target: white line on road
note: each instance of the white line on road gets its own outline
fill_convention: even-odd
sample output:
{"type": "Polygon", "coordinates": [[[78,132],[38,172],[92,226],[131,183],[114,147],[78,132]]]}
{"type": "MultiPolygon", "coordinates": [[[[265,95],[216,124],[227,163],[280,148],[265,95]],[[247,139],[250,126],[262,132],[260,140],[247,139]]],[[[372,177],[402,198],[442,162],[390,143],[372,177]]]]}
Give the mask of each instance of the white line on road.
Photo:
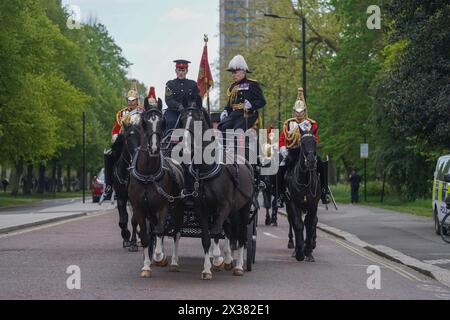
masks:
{"type": "Polygon", "coordinates": [[[282,238],[267,232],[263,232],[263,234],[269,237],[271,237],[277,239],[284,239],[282,238]]]}
{"type": "Polygon", "coordinates": [[[437,259],[435,260],[423,260],[423,262],[434,265],[437,265],[450,264],[450,259],[437,259]]]}

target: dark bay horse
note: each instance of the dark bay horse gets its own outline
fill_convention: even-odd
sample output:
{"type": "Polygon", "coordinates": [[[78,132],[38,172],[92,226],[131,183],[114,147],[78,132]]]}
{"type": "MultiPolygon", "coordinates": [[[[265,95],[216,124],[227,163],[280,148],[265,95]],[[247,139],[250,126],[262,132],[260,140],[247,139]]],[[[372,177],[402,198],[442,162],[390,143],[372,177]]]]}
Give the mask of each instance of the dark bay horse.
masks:
{"type": "MultiPolygon", "coordinates": [[[[243,263],[244,247],[247,241],[247,227],[254,194],[254,181],[253,170],[250,164],[232,164],[223,163],[223,160],[208,164],[202,159],[201,163],[193,163],[189,165],[188,169],[195,179],[198,190],[198,197],[194,198],[194,210],[202,229],[202,244],[204,252],[204,268],[202,272],[202,280],[208,280],[212,279],[210,256],[209,252],[212,244],[213,248],[213,264],[217,267],[216,263],[221,265],[220,252],[216,240],[212,243],[210,239],[218,239],[223,230],[226,235],[224,251],[225,257],[225,269],[231,270],[233,259],[231,250],[235,254],[236,262],[233,271],[234,276],[243,276],[243,263]]],[[[210,127],[202,107],[194,104],[188,107],[181,113],[179,121],[184,134],[192,137],[192,144],[183,144],[192,151],[191,155],[195,158],[195,156],[203,153],[209,144],[202,139],[200,146],[195,142],[194,131],[195,123],[201,123],[201,132],[202,136],[210,127]]]]}
{"type": "Polygon", "coordinates": [[[123,247],[129,247],[129,252],[134,252],[138,250],[136,237],[137,229],[137,223],[133,218],[131,219],[132,231],[132,235],[128,228],[128,223],[129,217],[127,209],[127,204],[129,200],[128,193],[129,174],[129,169],[131,165],[131,161],[140,141],[140,132],[136,124],[132,124],[131,119],[125,119],[124,123],[123,146],[120,157],[113,167],[113,188],[117,196],[117,206],[119,214],[119,226],[121,230],[121,235],[123,239],[123,247]]]}
{"type": "Polygon", "coordinates": [[[317,172],[317,165],[316,142],[314,134],[308,131],[306,132],[301,131],[301,136],[299,159],[293,168],[287,172],[285,176],[287,189],[289,194],[289,199],[287,199],[286,206],[290,225],[293,227],[295,235],[295,258],[299,261],[305,260],[309,262],[314,262],[314,258],[312,254],[313,250],[316,246],[316,228],[318,220],[317,215],[318,204],[321,196],[321,192],[319,176],[317,172]],[[304,229],[306,229],[306,239],[304,239],[304,229]],[[305,215],[305,219],[303,223],[303,212],[305,215]]]}
{"type": "Polygon", "coordinates": [[[182,224],[183,212],[180,197],[184,181],[181,166],[170,159],[163,156],[160,148],[161,138],[165,130],[165,120],[161,111],[162,103],[159,98],[158,106],[148,105],[142,116],[142,128],[143,132],[140,145],[132,161],[130,180],[128,191],[133,209],[133,215],[139,226],[139,234],[144,250],[144,264],[141,275],[143,277],[151,277],[151,257],[156,265],[165,266],[167,261],[162,248],[162,241],[166,225],[175,225],[174,237],[175,241],[174,252],[172,256],[171,271],[178,271],[178,252],[179,230],[182,224]],[[154,251],[155,240],[157,245],[154,251]]]}

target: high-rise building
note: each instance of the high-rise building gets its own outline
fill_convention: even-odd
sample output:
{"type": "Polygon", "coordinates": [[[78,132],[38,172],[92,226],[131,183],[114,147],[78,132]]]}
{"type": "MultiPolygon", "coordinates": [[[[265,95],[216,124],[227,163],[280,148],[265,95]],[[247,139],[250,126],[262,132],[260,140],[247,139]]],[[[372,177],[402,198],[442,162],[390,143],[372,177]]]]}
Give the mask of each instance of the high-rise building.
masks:
{"type": "Polygon", "coordinates": [[[225,93],[230,81],[230,77],[225,71],[229,62],[233,56],[242,52],[242,48],[248,47],[252,42],[250,21],[256,16],[255,7],[256,2],[260,2],[263,0],[220,0],[220,81],[221,101],[224,102],[226,98],[225,93]]]}

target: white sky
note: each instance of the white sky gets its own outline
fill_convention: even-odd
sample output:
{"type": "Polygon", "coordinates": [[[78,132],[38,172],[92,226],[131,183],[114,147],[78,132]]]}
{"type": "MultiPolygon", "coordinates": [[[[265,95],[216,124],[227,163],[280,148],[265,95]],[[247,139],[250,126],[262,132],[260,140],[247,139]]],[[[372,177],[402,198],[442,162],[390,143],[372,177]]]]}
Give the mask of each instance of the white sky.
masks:
{"type": "MultiPolygon", "coordinates": [[[[176,0],[159,1],[155,0],[62,0],[64,6],[78,6],[81,13],[82,22],[92,16],[107,27],[110,34],[123,50],[123,54],[134,65],[130,67],[129,77],[135,78],[149,86],[155,86],[157,96],[164,100],[165,84],[168,80],[175,78],[175,65],[172,61],[178,59],[185,59],[192,62],[187,78],[196,81],[203,47],[203,35],[208,33],[209,39],[208,47],[210,64],[213,69],[214,79],[218,84],[218,73],[212,65],[219,60],[219,0],[192,0],[188,1],[176,0]]],[[[218,85],[211,92],[212,101],[218,99],[218,85]]]]}

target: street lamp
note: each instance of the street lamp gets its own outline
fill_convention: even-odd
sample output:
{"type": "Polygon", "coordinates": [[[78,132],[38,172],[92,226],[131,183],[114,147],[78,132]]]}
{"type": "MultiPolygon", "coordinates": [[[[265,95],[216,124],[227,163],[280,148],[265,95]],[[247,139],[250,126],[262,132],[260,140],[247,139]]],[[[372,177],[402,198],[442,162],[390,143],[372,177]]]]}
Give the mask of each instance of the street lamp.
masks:
{"type": "MultiPolygon", "coordinates": [[[[307,94],[306,67],[306,19],[304,15],[302,14],[301,18],[302,32],[302,59],[303,71],[302,80],[305,100],[306,100],[307,94]]],[[[264,13],[264,16],[267,17],[277,19],[298,20],[297,18],[280,16],[275,14],[270,14],[264,13]]]]}

